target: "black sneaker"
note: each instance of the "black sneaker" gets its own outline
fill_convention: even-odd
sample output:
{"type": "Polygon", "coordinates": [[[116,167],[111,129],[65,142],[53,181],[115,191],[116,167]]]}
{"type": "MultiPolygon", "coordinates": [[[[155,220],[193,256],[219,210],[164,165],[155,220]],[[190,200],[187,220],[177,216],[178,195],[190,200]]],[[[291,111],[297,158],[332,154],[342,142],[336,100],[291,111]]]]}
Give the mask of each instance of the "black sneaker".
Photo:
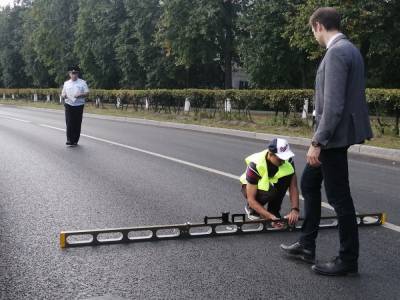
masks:
{"type": "Polygon", "coordinates": [[[337,257],[332,260],[328,262],[322,263],[316,263],[318,264],[312,266],[312,270],[316,273],[320,275],[331,276],[344,276],[348,275],[350,276],[354,276],[358,274],[358,263],[356,262],[347,262],[343,261],[340,257],[337,257]]]}
{"type": "Polygon", "coordinates": [[[295,243],[291,245],[287,245],[281,244],[280,248],[288,255],[291,257],[299,259],[308,263],[312,263],[312,265],[315,261],[315,250],[306,249],[305,247],[298,242],[295,243]]]}
{"type": "Polygon", "coordinates": [[[71,146],[73,144],[69,141],[67,141],[66,144],[67,146],[71,146]]]}
{"type": "Polygon", "coordinates": [[[257,220],[261,219],[260,215],[253,209],[248,206],[248,204],[246,204],[245,209],[245,211],[249,220],[257,220]]]}

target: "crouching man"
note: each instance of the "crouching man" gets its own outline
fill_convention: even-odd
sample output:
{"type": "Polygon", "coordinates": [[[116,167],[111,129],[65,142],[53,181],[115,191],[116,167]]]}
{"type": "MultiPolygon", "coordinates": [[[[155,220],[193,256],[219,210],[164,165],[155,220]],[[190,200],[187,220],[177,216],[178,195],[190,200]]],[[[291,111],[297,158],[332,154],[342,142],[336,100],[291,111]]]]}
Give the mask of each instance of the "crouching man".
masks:
{"type": "Polygon", "coordinates": [[[276,220],[282,218],[280,213],[282,202],[288,189],[289,191],[291,209],[289,213],[285,216],[291,224],[297,223],[299,216],[299,193],[293,160],[294,154],[290,149],[288,142],[284,139],[278,138],[272,140],[267,149],[261,152],[250,155],[245,160],[247,167],[246,171],[240,178],[242,185],[242,192],[247,201],[245,208],[247,216],[250,220],[256,220],[261,218],[271,220],[276,220]],[[264,207],[268,204],[267,208],[264,207]]]}

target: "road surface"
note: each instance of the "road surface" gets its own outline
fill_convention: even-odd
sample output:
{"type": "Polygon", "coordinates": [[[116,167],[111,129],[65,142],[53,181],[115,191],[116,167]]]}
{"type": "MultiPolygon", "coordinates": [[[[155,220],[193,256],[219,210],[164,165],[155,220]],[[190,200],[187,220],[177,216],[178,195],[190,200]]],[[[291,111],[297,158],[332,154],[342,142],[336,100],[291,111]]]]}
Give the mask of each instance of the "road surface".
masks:
{"type": "MultiPolygon", "coordinates": [[[[4,106],[0,106],[0,299],[94,299],[101,297],[120,299],[350,299],[397,299],[400,294],[399,276],[400,266],[400,166],[391,162],[354,156],[350,156],[350,171],[352,192],[358,213],[386,211],[392,228],[372,227],[360,229],[361,251],[359,265],[360,277],[330,278],[316,276],[306,264],[286,259],[279,250],[279,244],[295,241],[299,233],[282,233],[154,242],[60,250],[58,238],[60,231],[86,229],[192,222],[201,221],[204,216],[218,215],[223,211],[242,213],[244,202],[240,193],[240,184],[236,179],[244,170],[243,158],[249,154],[262,150],[266,143],[240,138],[85,117],[80,144],[78,148],[65,148],[64,116],[62,112],[4,106]]],[[[336,255],[338,247],[338,235],[336,230],[321,231],[318,240],[317,259],[329,259],[336,255]]],[[[305,162],[305,148],[292,147],[295,151],[297,172],[300,177],[305,162]]],[[[332,215],[331,209],[323,208],[323,215],[332,215]]],[[[289,207],[287,199],[282,210],[287,211],[289,207]]]]}

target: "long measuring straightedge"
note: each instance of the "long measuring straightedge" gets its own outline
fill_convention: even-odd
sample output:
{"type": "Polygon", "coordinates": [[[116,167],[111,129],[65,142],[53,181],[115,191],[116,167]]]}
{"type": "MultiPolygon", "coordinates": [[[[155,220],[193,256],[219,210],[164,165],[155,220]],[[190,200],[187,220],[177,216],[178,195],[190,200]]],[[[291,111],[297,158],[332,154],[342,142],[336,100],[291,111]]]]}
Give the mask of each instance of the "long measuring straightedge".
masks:
{"type": "MultiPolygon", "coordinates": [[[[245,214],[236,214],[224,213],[219,217],[205,217],[203,223],[190,223],[170,225],[165,225],[147,226],[127,228],[120,228],[97,230],[63,231],[60,235],[60,244],[61,248],[65,248],[87,246],[94,246],[112,244],[130,243],[148,241],[175,239],[182,239],[202,237],[210,237],[232,235],[239,235],[255,233],[264,233],[300,230],[303,219],[300,219],[296,226],[290,226],[285,218],[277,221],[263,220],[246,220],[245,214]]],[[[386,222],[386,213],[378,213],[376,214],[363,214],[357,215],[357,222],[359,226],[379,226],[386,222]]],[[[320,229],[338,227],[337,217],[321,217],[320,229]]]]}

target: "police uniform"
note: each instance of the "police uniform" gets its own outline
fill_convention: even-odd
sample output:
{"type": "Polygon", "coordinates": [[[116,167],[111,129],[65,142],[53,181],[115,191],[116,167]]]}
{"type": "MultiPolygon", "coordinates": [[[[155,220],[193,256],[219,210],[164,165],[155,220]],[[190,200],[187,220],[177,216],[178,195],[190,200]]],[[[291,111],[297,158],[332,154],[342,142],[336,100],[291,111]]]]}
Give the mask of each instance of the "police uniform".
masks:
{"type": "MultiPolygon", "coordinates": [[[[77,94],[85,94],[89,92],[89,90],[86,81],[79,78],[75,80],[71,79],[65,82],[63,86],[62,95],[65,100],[65,115],[66,125],[67,145],[72,146],[76,146],[79,141],[81,130],[82,119],[84,106],[85,102],[85,97],[76,97],[77,94]]],[[[79,67],[73,67],[68,70],[71,72],[79,72],[79,67]]]]}

